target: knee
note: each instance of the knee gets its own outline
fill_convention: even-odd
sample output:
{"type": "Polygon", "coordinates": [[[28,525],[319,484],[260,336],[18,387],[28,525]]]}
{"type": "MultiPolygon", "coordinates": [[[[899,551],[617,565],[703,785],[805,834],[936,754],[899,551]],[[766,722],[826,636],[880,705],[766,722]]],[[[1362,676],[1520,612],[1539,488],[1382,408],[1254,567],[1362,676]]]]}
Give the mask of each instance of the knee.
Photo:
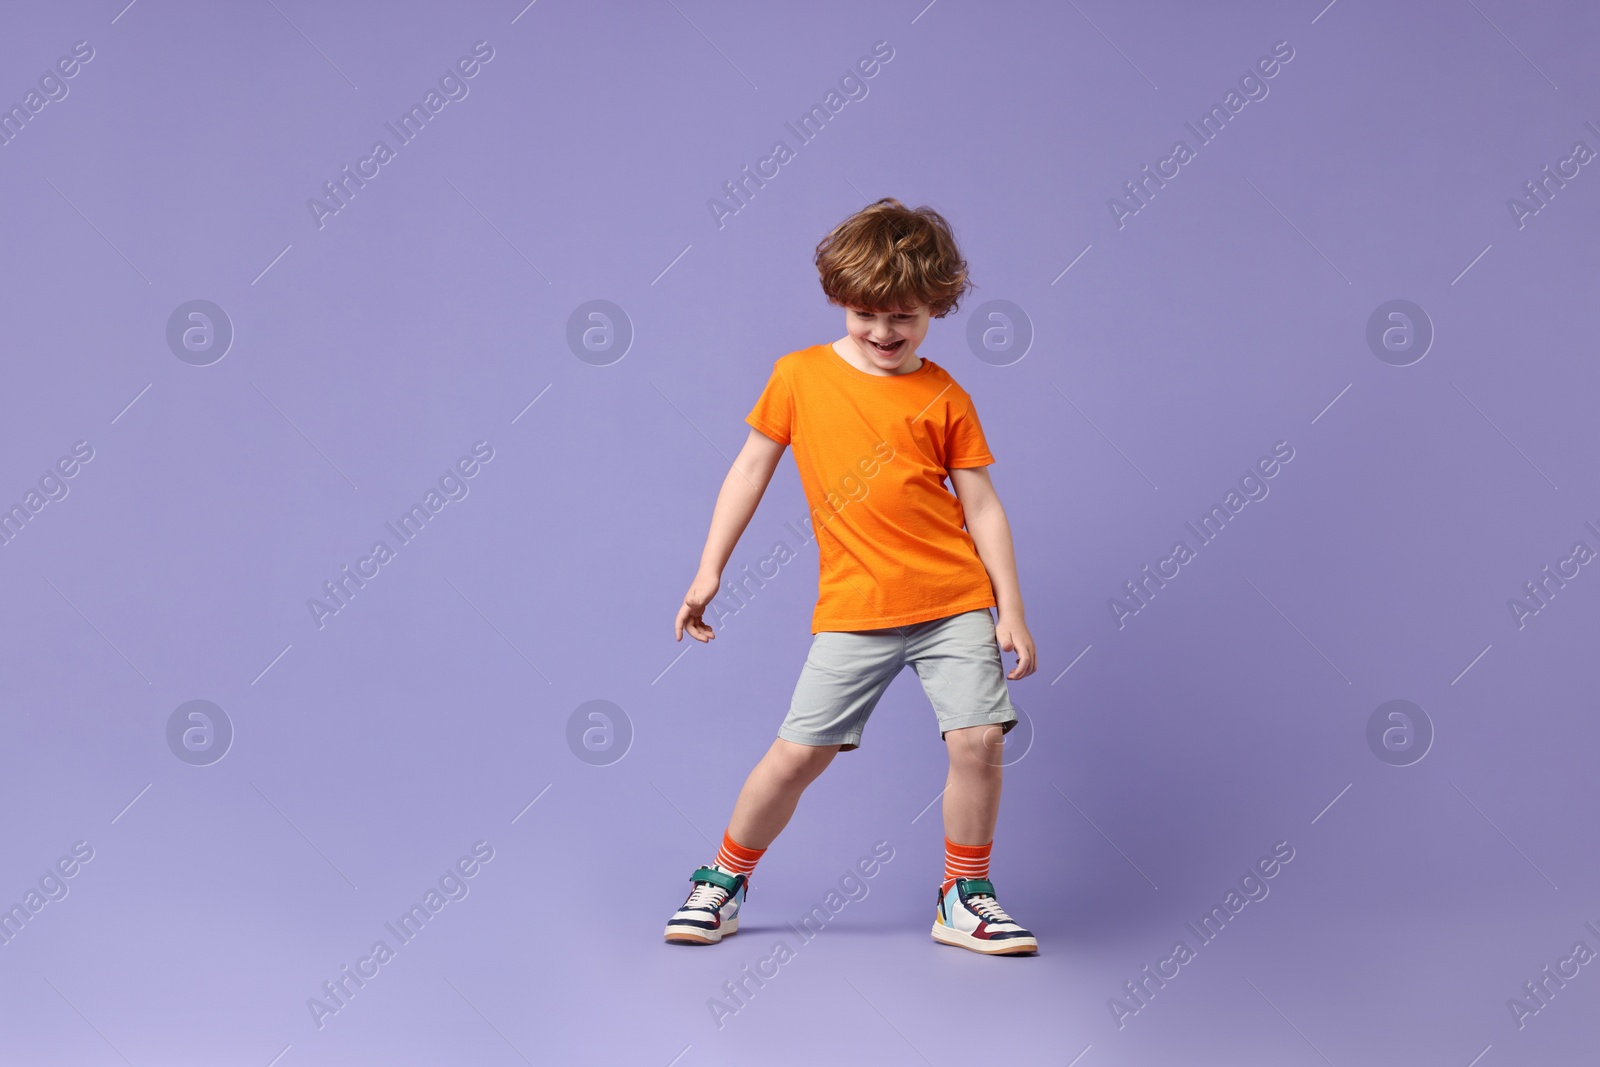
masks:
{"type": "Polygon", "coordinates": [[[947,732],[947,744],[952,772],[968,777],[997,778],[1001,777],[1004,758],[1004,730],[998,725],[985,725],[947,732]]]}
{"type": "Polygon", "coordinates": [[[777,749],[774,769],[780,779],[789,783],[808,783],[819,775],[826,767],[838,749],[838,745],[822,746],[811,746],[788,743],[777,749]]]}

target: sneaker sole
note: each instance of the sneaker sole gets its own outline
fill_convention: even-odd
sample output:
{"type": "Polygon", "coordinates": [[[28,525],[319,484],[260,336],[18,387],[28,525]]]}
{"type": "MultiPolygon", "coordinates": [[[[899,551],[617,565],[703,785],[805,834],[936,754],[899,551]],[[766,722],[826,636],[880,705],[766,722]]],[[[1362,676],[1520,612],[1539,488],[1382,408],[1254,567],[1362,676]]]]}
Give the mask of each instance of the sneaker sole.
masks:
{"type": "Polygon", "coordinates": [[[663,939],[668,943],[699,944],[708,945],[718,943],[723,937],[732,936],[738,932],[738,917],[736,916],[730,920],[715,934],[711,934],[699,927],[668,925],[663,939]]]}
{"type": "Polygon", "coordinates": [[[989,955],[1016,955],[1036,953],[1038,949],[1036,938],[1013,938],[996,941],[980,939],[937,922],[932,928],[932,938],[941,943],[989,955]]]}

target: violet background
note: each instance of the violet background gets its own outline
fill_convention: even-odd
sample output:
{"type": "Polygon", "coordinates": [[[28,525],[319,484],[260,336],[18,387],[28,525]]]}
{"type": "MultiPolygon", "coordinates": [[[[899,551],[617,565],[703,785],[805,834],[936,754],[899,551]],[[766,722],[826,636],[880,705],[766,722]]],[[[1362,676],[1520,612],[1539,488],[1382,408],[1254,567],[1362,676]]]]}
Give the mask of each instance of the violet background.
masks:
{"type": "MultiPolygon", "coordinates": [[[[1590,164],[1520,229],[1506,203],[1581,140],[1600,148],[1600,10],[1578,2],[906,4],[561,3],[219,4],[115,1],[19,7],[0,36],[0,103],[13,104],[79,39],[96,54],[0,153],[5,373],[0,399],[0,502],[8,508],[81,439],[95,455],[0,553],[1,903],[16,902],[78,840],[95,855],[0,951],[0,1061],[7,1064],[816,1063],[1242,1064],[1559,1064],[1594,1057],[1599,980],[1588,965],[1519,1030],[1506,1001],[1600,926],[1600,864],[1594,853],[1598,584],[1587,566],[1520,630],[1506,601],[1600,526],[1592,330],[1600,214],[1590,164]],[[1042,940],[1036,959],[984,959],[930,941],[946,758],[915,675],[896,680],[855,752],[840,755],[761,864],[739,936],[711,950],[664,947],[660,929],[718,840],[743,777],[773,738],[810,640],[816,549],[781,570],[707,647],[672,642],[671,621],[697,562],[715,495],[773,359],[844,333],[809,258],[830,226],[880,195],[935,207],[952,220],[978,287],[920,348],[973,394],[993,450],[1041,665],[1010,691],[1031,722],[1032,747],[1012,750],[992,869],[1003,903],[1042,940]],[[1269,488],[1120,630],[1106,604],[1280,439],[1296,450],[1269,488]],[[495,457],[398,557],[319,630],[305,604],[480,440],[495,457]],[[495,858],[320,1030],[306,1005],[478,840],[495,858]],[[321,229],[305,204],[481,39],[495,57],[321,229]],[[1295,58],[1121,229],[1106,203],[1283,39],[1295,58]],[[1393,298],[1417,302],[1437,333],[1425,358],[1395,367],[1367,346],[1368,316],[1393,298]],[[1436,736],[1421,761],[1395,767],[1367,746],[1368,717],[1393,698],[1424,708],[1436,736]],[[194,298],[216,302],[236,332],[224,358],[194,367],[166,345],[168,317],[194,298]],[[223,759],[193,767],[168,748],[168,718],[194,698],[222,707],[235,733],[223,759]],[[1210,945],[1186,930],[1279,840],[1296,856],[1210,945]],[[635,334],[623,358],[595,366],[568,345],[568,318],[596,298],[618,304],[635,334]],[[568,720],[589,700],[614,702],[632,734],[620,759],[594,766],[568,744],[568,720]],[[895,858],[803,948],[788,929],[880,840],[895,858]],[[881,40],[894,55],[809,145],[786,130],[881,40]],[[1034,336],[1022,359],[969,346],[968,325],[991,299],[1019,306],[1034,336]],[[1106,1003],[1182,937],[1198,955],[1120,1028],[1106,1003]],[[720,228],[706,202],[782,137],[797,155],[720,228]],[[707,1003],[782,937],[797,954],[719,1026],[707,1003]]],[[[729,566],[756,562],[806,508],[788,457],[729,566]]]]}

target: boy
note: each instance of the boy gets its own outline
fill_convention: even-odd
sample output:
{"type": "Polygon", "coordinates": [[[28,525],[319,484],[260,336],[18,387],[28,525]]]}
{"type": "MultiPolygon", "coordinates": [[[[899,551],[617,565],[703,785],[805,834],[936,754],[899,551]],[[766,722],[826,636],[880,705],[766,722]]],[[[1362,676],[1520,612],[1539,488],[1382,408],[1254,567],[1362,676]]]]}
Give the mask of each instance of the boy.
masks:
{"type": "Polygon", "coordinates": [[[692,873],[693,890],[666,927],[665,941],[711,945],[736,932],[750,873],[794,812],[799,797],[839,751],[858,749],[865,722],[891,680],[910,663],[934,707],[951,762],[943,805],[946,863],[932,934],[939,942],[999,956],[1037,952],[1036,938],[1000,908],[987,873],[1001,790],[1001,737],[1018,721],[1003,678],[1022,679],[1036,670],[1034,643],[1025,624],[1008,523],[985,467],[993,462],[971,399],[947,372],[916,353],[932,318],[949,314],[970,283],[948,223],[931,208],[910,209],[886,197],[843,222],[817,246],[815,260],[828,301],[846,308],[846,337],[784,355],[748,418],[751,434],[721,487],[699,569],[675,621],[676,638],[714,639],[702,613],[719,589],[722,570],[751,518],[786,446],[791,444],[813,520],[820,558],[819,595],[812,626],[814,640],[777,739],[743,784],[715,862],[692,873]],[[1017,654],[1017,666],[1004,677],[1001,648],[1017,654]]]}

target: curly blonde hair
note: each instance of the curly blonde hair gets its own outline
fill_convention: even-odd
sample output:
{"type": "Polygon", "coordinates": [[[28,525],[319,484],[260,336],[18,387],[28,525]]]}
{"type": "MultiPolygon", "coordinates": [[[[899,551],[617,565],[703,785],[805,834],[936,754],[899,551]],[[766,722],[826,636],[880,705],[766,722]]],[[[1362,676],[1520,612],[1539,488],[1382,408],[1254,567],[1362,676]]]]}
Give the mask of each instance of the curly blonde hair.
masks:
{"type": "Polygon", "coordinates": [[[968,278],[967,264],[960,253],[950,225],[936,210],[926,206],[910,209],[895,198],[882,198],[838,224],[816,247],[815,260],[823,290],[831,303],[875,313],[900,311],[926,304],[932,317],[941,318],[957,309],[961,296],[975,286],[968,278]]]}

